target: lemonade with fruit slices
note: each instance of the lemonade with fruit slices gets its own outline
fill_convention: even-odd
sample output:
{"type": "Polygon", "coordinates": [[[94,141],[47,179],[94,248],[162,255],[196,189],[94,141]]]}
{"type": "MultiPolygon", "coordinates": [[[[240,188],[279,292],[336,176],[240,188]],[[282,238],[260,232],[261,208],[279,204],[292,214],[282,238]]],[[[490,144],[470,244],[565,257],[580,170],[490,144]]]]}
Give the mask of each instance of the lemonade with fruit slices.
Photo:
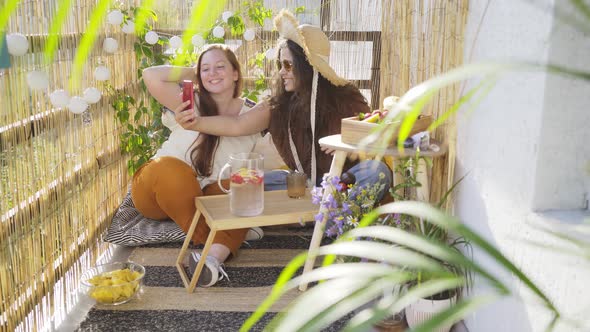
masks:
{"type": "Polygon", "coordinates": [[[262,213],[264,206],[264,174],[262,170],[245,168],[241,168],[230,175],[230,189],[231,193],[230,198],[230,209],[233,214],[239,216],[255,216],[262,213]]]}

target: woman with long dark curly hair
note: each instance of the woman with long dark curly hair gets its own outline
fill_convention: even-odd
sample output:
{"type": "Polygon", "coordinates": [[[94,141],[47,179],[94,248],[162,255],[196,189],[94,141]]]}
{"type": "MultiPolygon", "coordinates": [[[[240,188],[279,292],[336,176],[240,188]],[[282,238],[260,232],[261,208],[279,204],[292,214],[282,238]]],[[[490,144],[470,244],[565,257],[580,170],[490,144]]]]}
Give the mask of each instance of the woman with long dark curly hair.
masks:
{"type": "MultiPolygon", "coordinates": [[[[217,116],[211,117],[201,117],[191,111],[183,111],[183,105],[175,109],[176,119],[184,128],[218,135],[233,136],[249,134],[267,129],[271,132],[273,142],[284,161],[290,168],[309,175],[313,185],[319,185],[324,173],[328,173],[332,159],[330,155],[333,151],[320,151],[318,140],[323,137],[341,133],[341,119],[360,113],[369,112],[370,109],[360,91],[347,80],[337,75],[329,65],[330,41],[318,26],[300,25],[290,12],[284,10],[273,20],[281,38],[278,47],[278,72],[273,82],[273,91],[271,100],[260,103],[249,112],[238,117],[217,116]]],[[[378,199],[387,191],[390,183],[391,171],[383,162],[366,160],[355,164],[349,161],[343,169],[354,175],[357,183],[364,186],[383,181],[386,185],[378,199]],[[385,179],[380,179],[379,173],[385,174],[385,179]]],[[[282,189],[286,187],[285,172],[265,172],[265,190],[282,189]]]]}

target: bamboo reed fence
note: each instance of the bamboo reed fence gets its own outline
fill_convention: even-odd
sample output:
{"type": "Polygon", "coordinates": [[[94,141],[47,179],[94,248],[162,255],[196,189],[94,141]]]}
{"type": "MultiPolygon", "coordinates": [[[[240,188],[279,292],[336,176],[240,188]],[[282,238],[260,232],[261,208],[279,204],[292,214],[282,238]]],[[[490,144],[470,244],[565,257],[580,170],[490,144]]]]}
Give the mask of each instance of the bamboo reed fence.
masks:
{"type": "MultiPolygon", "coordinates": [[[[22,1],[6,27],[7,33],[18,32],[26,35],[30,45],[28,53],[20,57],[11,57],[12,66],[0,73],[0,204],[0,331],[41,330],[49,327],[48,322],[59,322],[77,301],[76,287],[79,274],[108,249],[99,239],[126,190],[128,179],[126,164],[119,151],[119,126],[114,120],[114,114],[106,94],[83,115],[75,115],[66,109],[54,109],[49,101],[48,93],[56,89],[69,89],[68,81],[75,52],[96,1],[84,0],[75,2],[65,23],[56,55],[51,64],[44,61],[43,52],[52,18],[60,1],[22,1]],[[49,77],[49,91],[32,91],[26,84],[26,74],[33,70],[45,71],[49,77]]],[[[90,54],[79,88],[69,91],[72,96],[81,95],[84,88],[94,86],[102,90],[100,84],[93,79],[93,70],[99,64],[109,67],[112,74],[110,82],[115,88],[138,94],[138,87],[132,83],[136,81],[136,67],[132,38],[105,26],[99,38],[100,43],[106,35],[119,39],[119,50],[114,54],[105,55],[98,47],[90,54]]]]}
{"type": "MultiPolygon", "coordinates": [[[[103,91],[103,98],[83,115],[75,115],[64,109],[54,109],[47,94],[56,89],[66,89],[75,52],[97,0],[79,0],[74,2],[62,34],[56,56],[51,63],[44,62],[42,54],[51,22],[60,0],[34,0],[20,3],[14,15],[10,17],[6,33],[17,32],[27,35],[30,45],[29,53],[21,57],[11,57],[12,66],[0,74],[0,331],[24,331],[41,330],[59,324],[76,303],[78,277],[102,255],[108,255],[109,246],[100,240],[127,189],[129,181],[125,158],[119,149],[119,138],[123,129],[116,122],[106,92],[93,77],[93,69],[100,64],[110,67],[113,87],[144,99],[137,84],[137,67],[133,47],[134,36],[122,34],[119,30],[104,24],[96,47],[88,59],[80,85],[71,95],[81,95],[83,88],[94,86],[103,91]],[[50,75],[50,91],[31,91],[26,84],[26,74],[32,70],[43,70],[50,75]],[[120,41],[116,54],[103,54],[100,44],[106,35],[120,41]]],[[[422,0],[388,1],[384,0],[263,1],[275,14],[281,8],[306,7],[305,13],[298,16],[301,22],[321,25],[333,42],[331,62],[338,72],[358,85],[375,109],[387,95],[400,95],[419,82],[462,63],[463,33],[468,1],[422,0]]],[[[267,61],[263,70],[249,65],[250,58],[275,46],[277,37],[270,20],[257,30],[257,39],[248,43],[237,37],[228,36],[226,43],[234,45],[249,85],[261,73],[268,75],[275,69],[274,62],[267,61]]],[[[160,18],[157,27],[160,31],[181,32],[190,17],[190,5],[185,1],[156,2],[155,8],[160,18]]],[[[435,164],[432,189],[435,196],[444,191],[453,175],[454,153],[443,161],[435,164]]],[[[437,97],[427,112],[436,116],[456,100],[457,88],[453,87],[437,97]]],[[[454,125],[451,123],[437,130],[436,137],[447,141],[454,150],[454,125]]],[[[228,0],[226,9],[236,11],[243,4],[243,0],[228,0]]],[[[140,5],[140,0],[127,0],[119,3],[125,7],[140,5]]]]}
{"type": "MultiPolygon", "coordinates": [[[[381,77],[380,94],[383,98],[389,95],[401,96],[414,86],[426,80],[463,64],[464,34],[468,11],[469,0],[416,0],[412,1],[383,1],[381,29],[383,42],[381,56],[381,77]]],[[[456,124],[453,117],[434,131],[433,137],[448,144],[449,150],[445,157],[434,160],[431,177],[430,198],[431,202],[438,202],[453,185],[456,150],[456,124]]],[[[460,92],[459,83],[441,90],[425,109],[423,114],[432,115],[436,118],[451,107],[458,99],[460,92]]],[[[444,206],[450,211],[452,207],[452,200],[448,200],[444,206]]]]}

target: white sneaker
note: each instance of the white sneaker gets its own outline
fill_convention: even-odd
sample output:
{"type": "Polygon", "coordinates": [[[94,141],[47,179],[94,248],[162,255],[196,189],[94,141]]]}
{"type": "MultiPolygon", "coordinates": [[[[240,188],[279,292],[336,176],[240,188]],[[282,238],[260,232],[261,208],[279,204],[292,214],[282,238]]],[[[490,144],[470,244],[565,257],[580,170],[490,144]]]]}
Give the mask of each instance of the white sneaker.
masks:
{"type": "Polygon", "coordinates": [[[263,238],[264,234],[263,230],[259,227],[252,227],[254,228],[250,228],[247,233],[245,239],[245,241],[251,241],[260,240],[263,238]]]}
{"type": "MultiPolygon", "coordinates": [[[[228,274],[224,271],[223,266],[215,257],[208,255],[196,285],[203,287],[210,287],[214,285],[217,281],[221,280],[225,277],[229,280],[228,274]]],[[[200,254],[196,252],[192,252],[189,258],[189,269],[193,274],[195,270],[198,263],[201,258],[200,254]]]]}

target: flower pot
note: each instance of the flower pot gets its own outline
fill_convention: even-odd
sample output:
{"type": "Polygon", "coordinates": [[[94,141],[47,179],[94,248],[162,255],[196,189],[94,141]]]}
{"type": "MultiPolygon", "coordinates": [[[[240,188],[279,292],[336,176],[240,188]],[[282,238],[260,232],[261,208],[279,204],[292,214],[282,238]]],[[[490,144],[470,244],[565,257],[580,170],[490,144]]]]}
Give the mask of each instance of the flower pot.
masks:
{"type": "MultiPolygon", "coordinates": [[[[431,318],[438,313],[452,306],[456,301],[456,294],[450,298],[441,300],[420,299],[407,307],[405,310],[407,323],[410,328],[412,328],[417,326],[431,318]]],[[[452,326],[448,326],[446,327],[440,327],[432,332],[448,332],[452,326]]]]}
{"type": "Polygon", "coordinates": [[[404,311],[400,311],[400,312],[381,321],[373,325],[376,331],[383,332],[402,332],[406,330],[407,326],[405,319],[404,311]]]}

